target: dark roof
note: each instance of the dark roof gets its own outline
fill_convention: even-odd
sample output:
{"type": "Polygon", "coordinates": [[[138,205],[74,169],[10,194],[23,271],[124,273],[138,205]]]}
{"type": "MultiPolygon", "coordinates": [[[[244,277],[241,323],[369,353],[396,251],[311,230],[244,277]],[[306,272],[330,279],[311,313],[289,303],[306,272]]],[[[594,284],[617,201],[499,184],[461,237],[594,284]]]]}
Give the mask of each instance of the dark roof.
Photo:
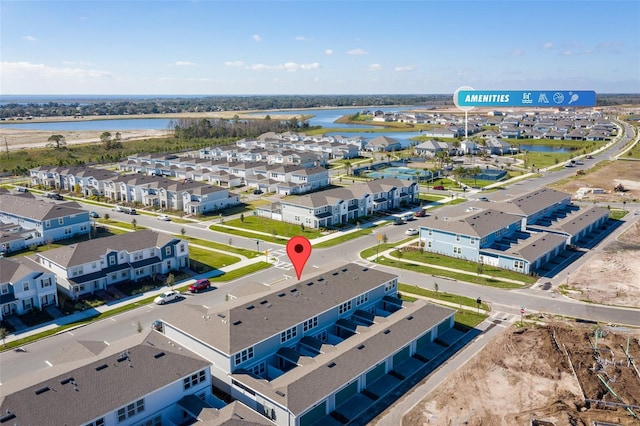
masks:
{"type": "Polygon", "coordinates": [[[129,232],[108,237],[95,239],[66,246],[43,252],[37,254],[38,257],[42,257],[63,267],[67,267],[79,265],[98,260],[108,252],[125,250],[129,253],[150,248],[160,248],[165,246],[173,241],[179,241],[179,238],[149,230],[140,230],[135,232],[129,232]]]}
{"type": "Polygon", "coordinates": [[[65,203],[59,204],[39,199],[11,195],[9,194],[0,194],[0,211],[14,215],[39,221],[48,220],[69,216],[76,214],[86,214],[87,221],[89,220],[88,216],[88,212],[78,208],[72,207],[65,203]]]}
{"type": "Polygon", "coordinates": [[[164,321],[185,331],[228,355],[234,354],[263,340],[271,337],[313,316],[333,308],[343,301],[349,300],[393,279],[395,275],[377,270],[365,268],[356,264],[345,264],[339,268],[304,280],[296,284],[250,301],[239,302],[236,306],[223,310],[210,309],[205,321],[201,306],[181,304],[180,309],[169,312],[163,317],[164,321]]]}
{"type": "Polygon", "coordinates": [[[465,216],[449,219],[450,220],[437,219],[433,216],[427,217],[420,226],[455,234],[466,235],[481,238],[522,220],[523,219],[519,216],[492,209],[489,209],[478,212],[474,212],[465,216]]]}
{"type": "Polygon", "coordinates": [[[120,353],[113,354],[10,394],[4,395],[0,408],[1,414],[11,413],[16,417],[10,420],[10,424],[28,425],[81,425],[115,410],[196,372],[208,367],[210,363],[187,350],[178,351],[177,345],[168,343],[167,338],[155,332],[151,332],[144,343],[131,347],[120,353]]]}

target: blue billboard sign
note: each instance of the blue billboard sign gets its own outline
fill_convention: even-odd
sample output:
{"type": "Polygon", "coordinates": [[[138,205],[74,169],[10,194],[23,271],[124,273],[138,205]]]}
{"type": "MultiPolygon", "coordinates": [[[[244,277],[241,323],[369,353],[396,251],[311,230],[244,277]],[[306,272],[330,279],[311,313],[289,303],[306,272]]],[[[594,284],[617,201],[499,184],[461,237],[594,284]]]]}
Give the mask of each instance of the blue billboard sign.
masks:
{"type": "Polygon", "coordinates": [[[494,91],[458,90],[454,96],[454,102],[457,106],[462,108],[483,107],[591,107],[596,105],[596,95],[595,91],[568,91],[564,90],[548,91],[494,91]]]}

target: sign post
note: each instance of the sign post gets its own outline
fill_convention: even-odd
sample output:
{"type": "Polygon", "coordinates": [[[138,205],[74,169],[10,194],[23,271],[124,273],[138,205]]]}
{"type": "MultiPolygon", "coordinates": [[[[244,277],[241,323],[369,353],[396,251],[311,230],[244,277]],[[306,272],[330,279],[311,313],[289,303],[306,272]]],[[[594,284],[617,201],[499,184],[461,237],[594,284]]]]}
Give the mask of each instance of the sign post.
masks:
{"type": "Polygon", "coordinates": [[[523,306],[520,307],[521,321],[521,327],[523,324],[523,316],[525,312],[525,307],[523,306]]]}

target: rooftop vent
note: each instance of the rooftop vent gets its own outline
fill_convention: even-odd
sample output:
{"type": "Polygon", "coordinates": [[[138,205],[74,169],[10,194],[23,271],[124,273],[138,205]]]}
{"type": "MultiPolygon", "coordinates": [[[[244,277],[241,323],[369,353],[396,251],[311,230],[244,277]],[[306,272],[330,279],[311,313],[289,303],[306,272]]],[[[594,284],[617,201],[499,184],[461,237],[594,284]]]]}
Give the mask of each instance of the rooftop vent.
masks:
{"type": "Polygon", "coordinates": [[[364,349],[365,347],[366,346],[362,344],[358,346],[357,349],[360,350],[364,349]]]}
{"type": "Polygon", "coordinates": [[[327,365],[328,368],[332,368],[336,366],[336,363],[334,362],[332,362],[327,365]]]}
{"type": "Polygon", "coordinates": [[[311,282],[307,283],[307,286],[313,286],[314,284],[314,282],[311,282]]]}
{"type": "Polygon", "coordinates": [[[285,393],[279,390],[278,391],[277,389],[276,394],[283,397],[285,396],[285,393]]]}
{"type": "Polygon", "coordinates": [[[338,272],[333,272],[332,275],[334,276],[336,276],[340,273],[338,272]]]}
{"type": "Polygon", "coordinates": [[[39,395],[46,392],[50,390],[51,389],[47,386],[40,388],[36,390],[35,389],[35,394],[38,395],[39,395]]]}
{"type": "Polygon", "coordinates": [[[298,290],[295,288],[294,288],[289,291],[292,293],[296,293],[298,290]]]}
{"type": "Polygon", "coordinates": [[[240,320],[233,322],[233,325],[239,325],[243,322],[240,320]]]}
{"type": "Polygon", "coordinates": [[[287,294],[283,293],[281,293],[277,295],[279,296],[277,297],[283,297],[287,294]]]}
{"type": "Polygon", "coordinates": [[[324,281],[324,278],[320,277],[320,279],[319,277],[317,281],[320,282],[324,281]]]}
{"type": "Polygon", "coordinates": [[[411,316],[408,316],[406,319],[410,321],[411,320],[415,317],[411,316]]]}
{"type": "Polygon", "coordinates": [[[342,272],[347,272],[348,270],[348,268],[344,268],[343,267],[342,272]]]}
{"type": "Polygon", "coordinates": [[[264,300],[260,302],[261,305],[265,305],[269,303],[267,300],[264,300]]]}
{"type": "Polygon", "coordinates": [[[218,313],[217,316],[224,319],[225,318],[227,317],[223,314],[221,313],[218,313]]]}
{"type": "Polygon", "coordinates": [[[388,334],[391,332],[389,331],[391,330],[387,329],[383,331],[384,334],[388,334]]]}
{"type": "Polygon", "coordinates": [[[165,352],[161,352],[154,354],[154,358],[158,359],[159,358],[163,357],[165,354],[165,352]]]}
{"type": "Polygon", "coordinates": [[[74,381],[73,377],[67,377],[69,378],[62,379],[60,382],[61,385],[64,385],[74,381]]]}
{"type": "Polygon", "coordinates": [[[246,307],[247,310],[251,310],[255,308],[255,307],[254,305],[250,305],[246,307]]]}
{"type": "Polygon", "coordinates": [[[107,368],[108,366],[107,364],[103,364],[101,365],[100,365],[96,367],[95,368],[96,371],[100,371],[107,368]]]}

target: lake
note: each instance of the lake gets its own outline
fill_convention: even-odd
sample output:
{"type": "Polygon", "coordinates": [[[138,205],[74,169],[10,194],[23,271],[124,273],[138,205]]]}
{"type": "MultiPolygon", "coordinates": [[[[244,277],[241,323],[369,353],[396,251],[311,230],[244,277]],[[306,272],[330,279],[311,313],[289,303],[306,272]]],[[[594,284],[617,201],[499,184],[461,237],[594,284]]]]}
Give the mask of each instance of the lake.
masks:
{"type": "Polygon", "coordinates": [[[0,123],[0,128],[28,130],[55,131],[61,132],[66,131],[107,131],[111,132],[129,130],[144,130],[148,129],[159,130],[163,130],[167,129],[171,119],[117,119],[113,120],[72,121],[56,122],[33,122],[13,123],[9,124],[4,122],[0,123]]]}

